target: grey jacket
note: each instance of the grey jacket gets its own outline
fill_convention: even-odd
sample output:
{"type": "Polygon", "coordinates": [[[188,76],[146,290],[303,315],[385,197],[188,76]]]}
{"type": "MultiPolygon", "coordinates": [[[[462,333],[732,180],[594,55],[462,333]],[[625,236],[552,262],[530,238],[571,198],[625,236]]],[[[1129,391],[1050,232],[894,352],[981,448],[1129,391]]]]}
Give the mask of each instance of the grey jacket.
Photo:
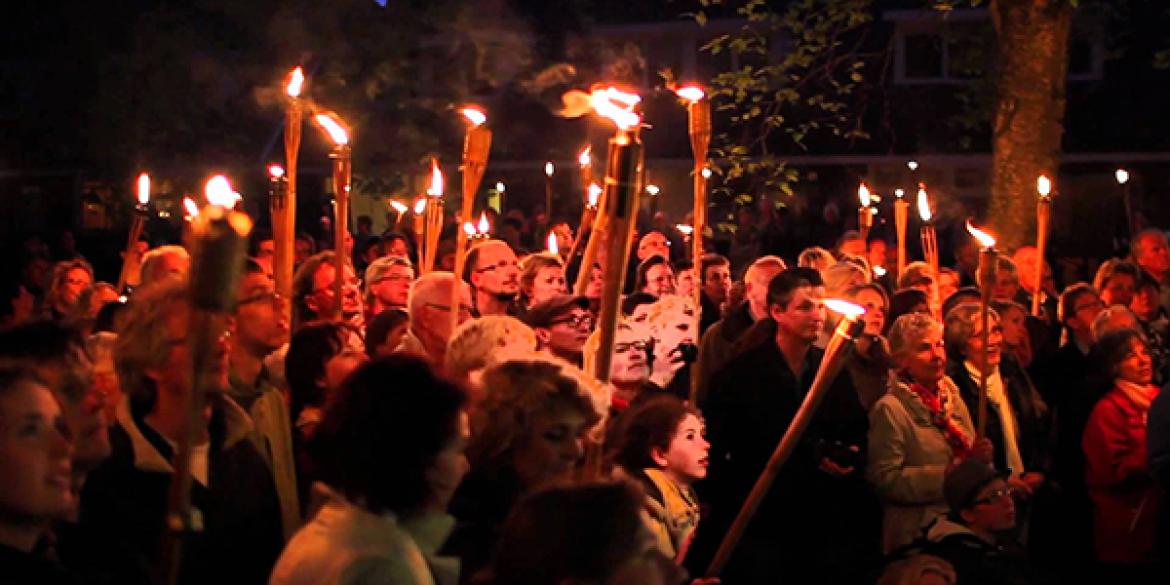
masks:
{"type": "MultiPolygon", "coordinates": [[[[943,494],[943,479],[946,469],[955,456],[942,431],[932,424],[929,411],[910,391],[908,385],[891,375],[889,392],[880,398],[869,411],[869,419],[867,480],[873,485],[883,505],[882,550],[887,553],[910,542],[921,533],[926,523],[948,510],[943,494]]],[[[940,384],[940,391],[946,394],[950,405],[950,415],[971,439],[974,435],[973,424],[956,386],[949,378],[944,377],[940,384]]]]}

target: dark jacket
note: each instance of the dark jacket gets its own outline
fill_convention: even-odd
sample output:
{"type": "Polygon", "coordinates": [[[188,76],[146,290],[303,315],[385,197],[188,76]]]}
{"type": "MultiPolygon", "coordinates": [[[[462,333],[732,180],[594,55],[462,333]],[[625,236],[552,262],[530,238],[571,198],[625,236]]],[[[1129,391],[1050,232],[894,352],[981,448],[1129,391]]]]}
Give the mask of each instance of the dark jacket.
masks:
{"type": "Polygon", "coordinates": [[[1159,495],[1160,503],[1158,508],[1160,515],[1156,521],[1158,526],[1157,545],[1160,560],[1165,566],[1170,566],[1170,500],[1167,496],[1170,492],[1170,393],[1164,385],[1162,390],[1152,403],[1148,413],[1147,444],[1150,471],[1155,481],[1160,487],[1159,495]]]}
{"type": "Polygon", "coordinates": [[[710,327],[701,337],[699,361],[697,362],[700,379],[697,397],[698,404],[701,408],[707,400],[712,378],[723,365],[734,356],[734,349],[738,340],[755,322],[746,301],[727,312],[726,316],[710,327]]]}
{"type": "Polygon", "coordinates": [[[447,556],[456,556],[461,560],[460,581],[464,583],[471,582],[476,574],[488,566],[495,552],[500,530],[511,511],[523,494],[523,488],[519,479],[511,469],[488,469],[480,467],[472,469],[457,489],[449,507],[449,513],[455,517],[456,523],[450,537],[440,550],[440,554],[447,556]]]}
{"type": "MultiPolygon", "coordinates": [[[[265,583],[283,545],[280,510],[274,483],[264,460],[248,438],[250,430],[246,414],[231,400],[220,400],[212,413],[208,487],[193,479],[191,490],[192,507],[201,513],[203,531],[186,537],[182,552],[180,583],[265,583]]],[[[124,403],[119,409],[116,425],[109,430],[113,454],[98,469],[91,473],[83,491],[81,523],[125,543],[144,556],[153,569],[157,570],[167,511],[173,451],[167,441],[124,403]]]]}
{"type": "MultiPolygon", "coordinates": [[[[731,583],[737,574],[754,582],[772,582],[799,565],[828,582],[840,582],[850,572],[859,570],[878,556],[879,505],[862,478],[868,420],[847,375],[837,375],[795,451],[782,468],[729,564],[725,577],[731,583]],[[840,479],[819,469],[821,457],[851,445],[860,449],[850,462],[855,472],[840,479]],[[844,536],[841,526],[852,527],[844,536]]],[[[709,479],[699,484],[700,495],[711,504],[711,522],[699,530],[693,553],[695,560],[706,559],[731,522],[800,407],[820,365],[824,351],[810,346],[800,373],[792,372],[772,337],[739,353],[714,376],[705,414],[711,448],[709,479]]]]}
{"type": "MultiPolygon", "coordinates": [[[[722,314],[719,304],[714,301],[704,292],[700,293],[701,301],[700,338],[709,328],[715,324],[722,318],[722,314]]],[[[695,286],[702,286],[698,284],[695,286]]]]}
{"type": "Polygon", "coordinates": [[[989,543],[962,525],[945,518],[941,518],[929,528],[927,535],[928,543],[923,547],[922,552],[941,558],[949,562],[954,569],[957,577],[956,585],[1026,585],[1039,582],[1033,576],[1026,557],[1020,547],[989,543]]]}
{"type": "Polygon", "coordinates": [[[28,553],[0,544],[0,583],[7,585],[79,585],[83,582],[54,561],[34,553],[28,553]]]}
{"type": "MultiPolygon", "coordinates": [[[[1016,436],[1018,448],[1026,471],[1049,473],[1048,424],[1047,407],[1040,398],[1024,371],[1009,357],[1005,356],[1001,362],[999,369],[1018,429],[1016,436]]],[[[962,361],[950,360],[947,366],[947,375],[955,382],[974,422],[978,425],[979,379],[973,378],[962,361]]],[[[990,439],[995,449],[994,463],[997,469],[1007,469],[1007,464],[1002,422],[997,411],[989,402],[987,408],[986,436],[990,439]]]]}

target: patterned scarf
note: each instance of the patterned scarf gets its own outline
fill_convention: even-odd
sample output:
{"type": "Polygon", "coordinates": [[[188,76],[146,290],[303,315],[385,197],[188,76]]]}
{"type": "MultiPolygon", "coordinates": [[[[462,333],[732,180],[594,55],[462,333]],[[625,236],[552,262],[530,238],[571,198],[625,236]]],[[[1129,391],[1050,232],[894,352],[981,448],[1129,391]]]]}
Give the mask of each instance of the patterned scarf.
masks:
{"type": "Polygon", "coordinates": [[[956,458],[964,458],[968,456],[971,445],[971,440],[953,418],[953,409],[951,393],[929,389],[916,382],[908,381],[908,387],[911,394],[929,411],[931,423],[941,432],[953,451],[956,458]]]}

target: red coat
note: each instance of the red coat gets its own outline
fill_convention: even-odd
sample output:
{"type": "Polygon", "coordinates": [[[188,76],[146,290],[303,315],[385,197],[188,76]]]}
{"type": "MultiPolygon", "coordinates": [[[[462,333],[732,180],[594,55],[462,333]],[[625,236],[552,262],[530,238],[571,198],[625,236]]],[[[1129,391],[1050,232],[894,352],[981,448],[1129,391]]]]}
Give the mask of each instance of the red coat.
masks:
{"type": "Polygon", "coordinates": [[[1154,545],[1157,496],[1148,465],[1146,438],[1146,412],[1141,410],[1118,389],[1114,388],[1097,402],[1093,409],[1083,435],[1082,447],[1086,456],[1086,481],[1094,507],[1094,535],[1096,555],[1099,561],[1131,563],[1151,561],[1154,545]]]}

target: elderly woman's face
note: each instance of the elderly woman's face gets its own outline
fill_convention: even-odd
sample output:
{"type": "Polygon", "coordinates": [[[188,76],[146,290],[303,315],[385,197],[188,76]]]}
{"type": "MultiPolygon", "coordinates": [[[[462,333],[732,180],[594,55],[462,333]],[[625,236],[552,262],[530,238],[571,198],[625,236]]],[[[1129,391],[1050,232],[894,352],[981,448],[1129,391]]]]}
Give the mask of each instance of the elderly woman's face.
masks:
{"type": "Polygon", "coordinates": [[[962,351],[963,356],[968,360],[977,365],[998,366],[1002,358],[1002,351],[1004,340],[1004,330],[998,319],[991,316],[988,320],[991,326],[986,347],[983,342],[983,329],[981,321],[976,317],[974,330],[967,340],[962,351]]]}
{"type": "Polygon", "coordinates": [[[934,387],[944,377],[946,358],[941,327],[930,327],[923,331],[916,340],[912,340],[910,344],[895,356],[895,360],[899,368],[907,374],[913,381],[928,387],[934,387]]]}

